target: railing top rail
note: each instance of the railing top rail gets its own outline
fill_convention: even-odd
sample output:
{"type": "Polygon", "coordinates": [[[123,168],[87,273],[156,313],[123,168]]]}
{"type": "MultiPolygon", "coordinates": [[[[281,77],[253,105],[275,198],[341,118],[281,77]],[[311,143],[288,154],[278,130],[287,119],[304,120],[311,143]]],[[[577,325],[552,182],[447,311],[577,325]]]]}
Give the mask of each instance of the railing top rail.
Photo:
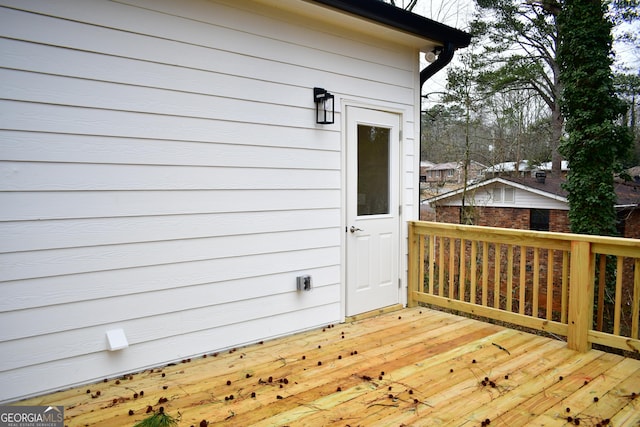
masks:
{"type": "Polygon", "coordinates": [[[484,236],[488,239],[494,239],[496,235],[511,238],[515,240],[525,238],[553,241],[578,241],[595,243],[605,246],[612,246],[625,247],[633,251],[637,250],[640,258],[640,239],[635,239],[615,237],[588,235],[570,233],[550,232],[515,229],[447,223],[423,221],[410,221],[414,226],[415,232],[419,234],[438,234],[446,234],[453,233],[463,235],[472,235],[476,238],[484,236]]]}

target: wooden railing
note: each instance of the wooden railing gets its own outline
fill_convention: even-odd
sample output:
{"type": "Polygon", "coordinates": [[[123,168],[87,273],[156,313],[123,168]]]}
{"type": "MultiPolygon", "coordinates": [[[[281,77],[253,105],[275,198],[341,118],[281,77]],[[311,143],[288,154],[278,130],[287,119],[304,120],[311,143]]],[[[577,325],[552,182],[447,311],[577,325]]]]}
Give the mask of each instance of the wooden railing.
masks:
{"type": "Polygon", "coordinates": [[[593,343],[640,353],[639,327],[640,317],[640,240],[561,233],[554,233],[418,221],[409,222],[409,283],[408,306],[424,303],[469,313],[566,337],[569,348],[581,351],[588,351],[593,343]]]}

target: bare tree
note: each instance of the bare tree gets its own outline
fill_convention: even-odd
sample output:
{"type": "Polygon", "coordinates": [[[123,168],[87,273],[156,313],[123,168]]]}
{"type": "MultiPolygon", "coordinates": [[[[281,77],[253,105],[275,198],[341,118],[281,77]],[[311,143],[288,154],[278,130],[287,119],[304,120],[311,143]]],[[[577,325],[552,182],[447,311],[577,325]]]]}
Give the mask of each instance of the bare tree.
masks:
{"type": "Polygon", "coordinates": [[[417,0],[409,0],[406,2],[403,0],[397,2],[394,0],[389,0],[389,3],[397,7],[400,7],[406,10],[411,11],[413,10],[417,3],[417,0]]]}

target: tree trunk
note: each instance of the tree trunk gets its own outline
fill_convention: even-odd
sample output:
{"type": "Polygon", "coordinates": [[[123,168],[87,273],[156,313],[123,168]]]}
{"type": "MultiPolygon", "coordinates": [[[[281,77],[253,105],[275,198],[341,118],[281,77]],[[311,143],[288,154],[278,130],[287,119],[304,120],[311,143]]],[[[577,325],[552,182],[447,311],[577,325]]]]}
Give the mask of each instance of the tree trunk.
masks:
{"type": "Polygon", "coordinates": [[[564,128],[564,119],[558,103],[555,104],[552,110],[551,123],[551,133],[550,142],[552,157],[552,173],[560,175],[561,173],[562,157],[559,150],[564,128]]]}

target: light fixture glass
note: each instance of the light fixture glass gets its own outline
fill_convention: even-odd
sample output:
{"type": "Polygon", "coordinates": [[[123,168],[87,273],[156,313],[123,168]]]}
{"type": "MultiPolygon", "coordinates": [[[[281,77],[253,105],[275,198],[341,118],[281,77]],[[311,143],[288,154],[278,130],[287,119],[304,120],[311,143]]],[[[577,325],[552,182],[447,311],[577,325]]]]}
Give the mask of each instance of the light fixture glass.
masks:
{"type": "Polygon", "coordinates": [[[428,63],[432,63],[436,61],[438,57],[442,50],[442,48],[438,47],[437,47],[429,51],[424,54],[424,58],[428,63]]]}
{"type": "Polygon", "coordinates": [[[429,63],[433,63],[437,58],[437,57],[434,51],[428,51],[430,52],[426,52],[424,55],[425,60],[429,63]]]}
{"type": "Polygon", "coordinates": [[[316,107],[316,123],[321,124],[330,124],[334,123],[334,95],[322,88],[317,88],[317,86],[314,90],[314,100],[316,107]]]}

